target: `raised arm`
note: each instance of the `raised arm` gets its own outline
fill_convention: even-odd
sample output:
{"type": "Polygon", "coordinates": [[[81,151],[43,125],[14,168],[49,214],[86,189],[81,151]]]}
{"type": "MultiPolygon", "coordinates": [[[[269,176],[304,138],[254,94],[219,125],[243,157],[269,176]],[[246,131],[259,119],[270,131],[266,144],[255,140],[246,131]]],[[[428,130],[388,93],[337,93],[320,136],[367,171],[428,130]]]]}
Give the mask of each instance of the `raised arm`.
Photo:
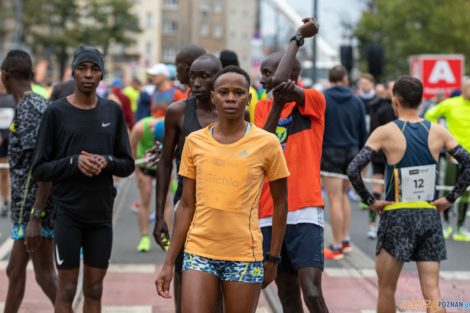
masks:
{"type": "Polygon", "coordinates": [[[176,147],[180,133],[178,124],[181,116],[181,110],[184,110],[184,101],[172,103],[167,110],[165,116],[165,127],[163,139],[161,156],[157,167],[156,174],[156,219],[153,231],[153,235],[156,242],[165,250],[165,243],[161,240],[164,238],[169,238],[169,229],[164,220],[164,212],[173,166],[173,160],[176,147]]]}

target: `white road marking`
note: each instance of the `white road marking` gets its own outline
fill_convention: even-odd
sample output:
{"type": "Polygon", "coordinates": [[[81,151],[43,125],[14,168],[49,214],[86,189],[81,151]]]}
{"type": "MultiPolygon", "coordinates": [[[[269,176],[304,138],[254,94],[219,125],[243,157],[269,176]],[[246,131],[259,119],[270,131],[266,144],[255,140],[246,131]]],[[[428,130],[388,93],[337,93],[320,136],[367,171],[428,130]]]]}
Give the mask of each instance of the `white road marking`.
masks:
{"type": "Polygon", "coordinates": [[[440,273],[440,277],[443,278],[447,279],[464,280],[470,280],[470,271],[441,271],[440,273]]]}
{"type": "MultiPolygon", "coordinates": [[[[375,270],[371,269],[365,269],[343,268],[325,268],[324,270],[325,274],[331,277],[343,277],[350,278],[371,277],[377,277],[375,270]]],[[[441,271],[439,276],[443,279],[454,280],[470,280],[470,271],[441,271]]]]}
{"type": "Polygon", "coordinates": [[[151,274],[155,273],[156,267],[154,264],[110,264],[109,268],[108,269],[108,274],[109,272],[120,273],[146,273],[151,274]]]}
{"type": "Polygon", "coordinates": [[[10,252],[13,246],[14,241],[10,238],[7,238],[2,244],[0,247],[0,260],[3,260],[10,252]]]}
{"type": "Polygon", "coordinates": [[[152,306],[103,306],[103,313],[152,313],[152,306]]]}

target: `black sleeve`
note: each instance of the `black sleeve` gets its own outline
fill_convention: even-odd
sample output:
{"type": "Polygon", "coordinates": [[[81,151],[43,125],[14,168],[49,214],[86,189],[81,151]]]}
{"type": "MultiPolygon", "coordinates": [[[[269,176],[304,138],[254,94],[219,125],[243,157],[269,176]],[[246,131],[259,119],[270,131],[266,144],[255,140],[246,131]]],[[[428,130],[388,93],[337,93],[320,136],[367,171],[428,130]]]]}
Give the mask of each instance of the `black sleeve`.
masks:
{"type": "Polygon", "coordinates": [[[365,168],[372,158],[377,152],[370,147],[366,145],[354,158],[349,165],[347,170],[347,174],[354,188],[364,203],[371,203],[367,200],[374,198],[368,190],[365,185],[362,179],[361,175],[361,171],[365,168]]]}
{"type": "Polygon", "coordinates": [[[122,112],[119,107],[117,117],[118,125],[116,138],[115,142],[114,153],[113,155],[105,155],[107,162],[107,166],[103,172],[116,176],[122,177],[126,177],[130,175],[135,170],[134,161],[132,157],[128,135],[125,121],[122,112]]]}
{"type": "Polygon", "coordinates": [[[53,152],[55,141],[55,136],[51,111],[48,108],[45,112],[41,120],[36,147],[33,157],[33,173],[32,173],[36,180],[41,181],[56,181],[61,180],[78,173],[78,155],[72,155],[56,160],[53,159],[53,152]]]}
{"type": "Polygon", "coordinates": [[[447,200],[453,203],[459,197],[464,193],[470,183],[470,153],[464,149],[460,144],[458,146],[448,151],[450,155],[451,155],[463,166],[463,170],[459,176],[455,185],[452,191],[446,196],[447,200]]]}

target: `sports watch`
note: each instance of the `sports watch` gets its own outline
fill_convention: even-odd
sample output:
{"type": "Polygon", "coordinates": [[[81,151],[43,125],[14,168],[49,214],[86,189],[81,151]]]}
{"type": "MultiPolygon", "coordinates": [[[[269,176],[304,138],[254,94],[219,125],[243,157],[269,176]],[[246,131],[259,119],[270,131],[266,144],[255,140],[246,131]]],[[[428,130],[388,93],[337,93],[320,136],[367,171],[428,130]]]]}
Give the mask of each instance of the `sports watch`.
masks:
{"type": "Polygon", "coordinates": [[[364,201],[363,202],[369,206],[373,204],[374,203],[376,199],[373,196],[369,195],[369,197],[364,201]]]}
{"type": "Polygon", "coordinates": [[[268,253],[265,258],[265,259],[267,262],[271,262],[277,264],[279,264],[280,263],[282,259],[281,256],[273,256],[268,253]]]}
{"type": "Polygon", "coordinates": [[[303,46],[304,42],[304,38],[303,36],[299,36],[295,35],[291,37],[290,41],[294,41],[295,40],[297,44],[298,48],[299,47],[303,46]]]}
{"type": "Polygon", "coordinates": [[[43,218],[45,216],[45,212],[42,210],[38,208],[34,208],[34,206],[31,211],[31,216],[33,216],[39,219],[43,218]]]}

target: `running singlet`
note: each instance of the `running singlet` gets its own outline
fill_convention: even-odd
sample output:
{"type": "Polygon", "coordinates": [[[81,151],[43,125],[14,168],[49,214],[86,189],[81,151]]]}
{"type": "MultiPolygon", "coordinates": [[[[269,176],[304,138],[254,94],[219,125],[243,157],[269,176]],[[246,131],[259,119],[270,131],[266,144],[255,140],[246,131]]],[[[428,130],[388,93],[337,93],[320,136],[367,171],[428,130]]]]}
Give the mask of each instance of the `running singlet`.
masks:
{"type": "MultiPolygon", "coordinates": [[[[198,120],[196,109],[196,97],[191,97],[185,100],[185,111],[183,123],[183,138],[182,143],[178,145],[175,153],[176,163],[176,170],[178,174],[180,166],[181,161],[181,157],[186,137],[193,132],[199,130],[203,128],[200,124],[198,120]]],[[[180,199],[182,195],[183,181],[182,177],[179,174],[177,177],[178,183],[178,187],[175,193],[174,198],[174,204],[176,204],[180,199]]]]}
{"type": "MultiPolygon", "coordinates": [[[[141,139],[139,140],[137,148],[136,155],[137,159],[142,159],[144,156],[145,151],[146,151],[152,148],[155,144],[155,139],[153,131],[151,131],[149,126],[149,122],[155,119],[154,117],[147,117],[143,119],[142,118],[143,128],[143,135],[141,139]]],[[[156,167],[148,167],[146,168],[152,169],[156,169],[156,167]]],[[[144,167],[142,163],[138,166],[143,167],[144,167]]]]}
{"type": "Polygon", "coordinates": [[[196,206],[194,216],[187,237],[185,245],[185,252],[212,259],[250,262],[263,261],[262,236],[258,223],[258,207],[261,188],[265,178],[271,181],[287,177],[289,172],[278,141],[275,136],[253,125],[245,137],[232,144],[221,144],[212,137],[209,130],[212,125],[193,133],[186,139],[181,162],[180,175],[196,180],[196,206]]]}
{"type": "Polygon", "coordinates": [[[172,103],[184,99],[184,95],[181,90],[174,87],[168,89],[163,91],[156,90],[153,95],[151,101],[151,112],[154,117],[165,117],[166,108],[172,103]]]}
{"type": "MultiPolygon", "coordinates": [[[[423,202],[428,202],[436,199],[436,190],[435,188],[437,180],[437,163],[429,150],[428,143],[428,138],[431,122],[425,120],[416,123],[412,123],[399,120],[395,120],[394,123],[399,127],[406,139],[406,150],[402,159],[395,165],[386,165],[385,179],[386,185],[386,200],[397,202],[421,202],[421,207],[423,202]],[[396,180],[397,175],[400,178],[396,180]]],[[[397,208],[400,205],[396,204],[397,208]]]]}
{"type": "MultiPolygon", "coordinates": [[[[288,179],[288,211],[295,211],[307,207],[324,207],[321,191],[320,176],[320,165],[324,127],[325,99],[321,93],[312,89],[304,89],[305,97],[305,107],[301,107],[292,102],[285,104],[281,114],[276,133],[281,144],[288,167],[291,174],[288,179]]],[[[273,99],[263,99],[258,102],[255,108],[255,126],[264,127],[272,107],[273,99]]],[[[260,200],[260,218],[272,216],[273,212],[273,205],[268,183],[265,181],[260,200]]]]}

